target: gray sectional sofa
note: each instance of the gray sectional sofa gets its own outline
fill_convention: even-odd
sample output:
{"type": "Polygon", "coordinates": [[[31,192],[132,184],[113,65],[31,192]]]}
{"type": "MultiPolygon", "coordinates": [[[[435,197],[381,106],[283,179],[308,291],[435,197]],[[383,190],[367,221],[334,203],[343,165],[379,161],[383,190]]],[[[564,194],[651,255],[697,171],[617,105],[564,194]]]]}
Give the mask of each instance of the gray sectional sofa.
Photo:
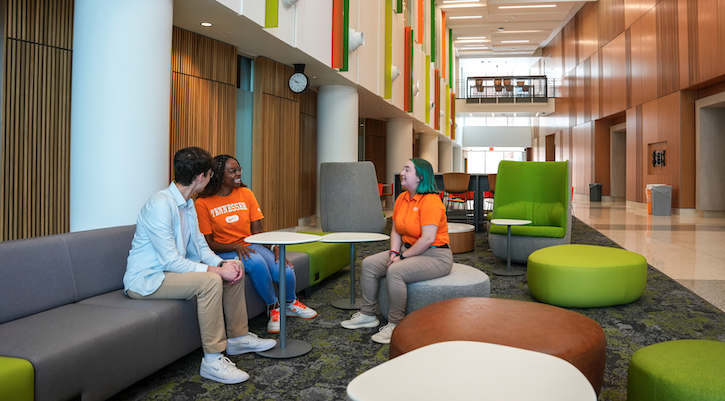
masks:
{"type": "MultiPolygon", "coordinates": [[[[196,314],[196,300],[133,300],[124,295],[122,281],[135,225],[118,227],[41,237],[0,243],[0,376],[9,370],[2,370],[3,360],[26,360],[32,363],[33,388],[34,400],[103,400],[201,346],[196,314]]],[[[295,266],[298,292],[309,287],[309,267],[307,254],[289,251],[286,256],[295,266]]],[[[250,280],[245,280],[248,313],[250,318],[265,312],[265,304],[252,287],[250,280]]],[[[1,387],[24,385],[21,381],[0,377],[1,387]]]]}

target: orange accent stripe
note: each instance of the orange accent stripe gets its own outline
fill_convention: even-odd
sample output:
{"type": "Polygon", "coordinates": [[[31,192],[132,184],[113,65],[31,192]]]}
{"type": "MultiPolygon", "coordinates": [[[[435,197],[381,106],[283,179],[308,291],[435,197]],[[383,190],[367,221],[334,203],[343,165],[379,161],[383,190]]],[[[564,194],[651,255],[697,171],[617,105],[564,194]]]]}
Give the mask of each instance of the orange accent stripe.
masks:
{"type": "Polygon", "coordinates": [[[422,45],[424,34],[424,16],[425,12],[424,8],[424,0],[418,0],[418,7],[415,9],[418,14],[418,24],[416,28],[418,32],[418,36],[417,43],[422,45]]]}
{"type": "Polygon", "coordinates": [[[410,111],[411,109],[410,105],[411,101],[411,93],[410,89],[411,85],[411,55],[412,27],[405,27],[405,32],[404,39],[405,43],[404,50],[405,48],[404,75],[404,81],[405,85],[404,96],[404,111],[410,111]]]}
{"type": "Polygon", "coordinates": [[[442,77],[446,79],[446,69],[447,71],[446,64],[447,59],[446,52],[446,43],[447,45],[446,36],[446,13],[442,10],[441,22],[442,26],[441,35],[441,67],[442,77]]]}
{"type": "Polygon", "coordinates": [[[435,101],[434,116],[434,129],[440,130],[440,82],[441,78],[439,69],[435,69],[434,76],[435,81],[434,83],[435,90],[434,92],[435,96],[434,103],[435,101]]]}
{"type": "Polygon", "coordinates": [[[332,53],[331,68],[342,68],[343,64],[344,15],[344,0],[333,0],[332,15],[332,53]]]}

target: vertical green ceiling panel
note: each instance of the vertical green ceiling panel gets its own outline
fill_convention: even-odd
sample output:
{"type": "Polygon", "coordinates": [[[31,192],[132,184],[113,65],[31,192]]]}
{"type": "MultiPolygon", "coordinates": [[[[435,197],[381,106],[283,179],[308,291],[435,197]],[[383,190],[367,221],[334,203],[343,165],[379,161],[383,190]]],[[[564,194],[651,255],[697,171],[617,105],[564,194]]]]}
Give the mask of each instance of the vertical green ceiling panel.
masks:
{"type": "Polygon", "coordinates": [[[388,99],[392,98],[392,81],[391,77],[392,61],[392,24],[393,26],[392,0],[386,0],[385,20],[384,63],[384,69],[383,73],[384,77],[384,98],[388,99]]]}
{"type": "Polygon", "coordinates": [[[279,0],[266,0],[265,15],[265,28],[269,28],[278,27],[278,16],[279,0]]]}
{"type": "Polygon", "coordinates": [[[349,0],[344,0],[343,17],[343,55],[342,53],[343,60],[343,64],[339,71],[348,71],[349,55],[349,4],[349,0]]]}
{"type": "Polygon", "coordinates": [[[448,60],[449,58],[448,67],[449,87],[453,89],[453,54],[454,52],[452,36],[452,29],[448,29],[448,60]]]}
{"type": "Polygon", "coordinates": [[[431,0],[431,9],[430,14],[431,12],[430,21],[430,36],[431,40],[430,45],[430,52],[431,62],[436,63],[436,13],[435,0],[431,0]]]}

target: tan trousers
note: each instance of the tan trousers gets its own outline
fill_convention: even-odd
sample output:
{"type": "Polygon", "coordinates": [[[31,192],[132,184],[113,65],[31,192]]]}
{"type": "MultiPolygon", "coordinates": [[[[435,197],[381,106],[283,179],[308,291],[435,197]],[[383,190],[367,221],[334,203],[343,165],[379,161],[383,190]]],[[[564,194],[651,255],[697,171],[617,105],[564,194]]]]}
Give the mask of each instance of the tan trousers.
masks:
{"type": "Polygon", "coordinates": [[[154,293],[144,296],[128,290],[129,297],[135,299],[186,299],[197,298],[197,312],[203,348],[203,353],[218,353],[226,351],[226,339],[248,334],[248,322],[245,295],[245,286],[244,279],[233,286],[226,282],[216,273],[206,272],[177,273],[165,272],[165,279],[160,287],[154,293]]]}
{"type": "Polygon", "coordinates": [[[453,260],[451,249],[446,248],[429,248],[421,254],[407,258],[387,266],[389,258],[389,250],[365,258],[362,263],[362,269],[361,286],[363,299],[360,312],[374,317],[380,280],[383,276],[387,278],[386,284],[389,298],[389,306],[388,323],[398,324],[403,319],[407,302],[407,284],[437,278],[449,274],[452,268],[453,260]]]}

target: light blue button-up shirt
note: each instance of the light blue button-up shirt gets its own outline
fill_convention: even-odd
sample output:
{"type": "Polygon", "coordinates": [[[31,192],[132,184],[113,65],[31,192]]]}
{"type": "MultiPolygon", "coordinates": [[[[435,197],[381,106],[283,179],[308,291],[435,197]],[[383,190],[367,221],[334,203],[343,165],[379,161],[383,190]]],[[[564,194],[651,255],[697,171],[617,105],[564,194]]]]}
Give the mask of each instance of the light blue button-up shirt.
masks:
{"type": "Polygon", "coordinates": [[[127,268],[124,277],[124,288],[145,296],[155,292],[161,285],[165,277],[164,272],[186,273],[191,272],[207,272],[207,265],[216,266],[222,261],[209,247],[199,229],[196,211],[192,199],[186,201],[172,181],[169,187],[157,193],[149,199],[140,211],[132,244],[127,261],[127,268]],[[188,232],[186,241],[181,224],[185,220],[188,228],[188,232]],[[184,220],[180,218],[180,213],[184,213],[184,220]]]}

